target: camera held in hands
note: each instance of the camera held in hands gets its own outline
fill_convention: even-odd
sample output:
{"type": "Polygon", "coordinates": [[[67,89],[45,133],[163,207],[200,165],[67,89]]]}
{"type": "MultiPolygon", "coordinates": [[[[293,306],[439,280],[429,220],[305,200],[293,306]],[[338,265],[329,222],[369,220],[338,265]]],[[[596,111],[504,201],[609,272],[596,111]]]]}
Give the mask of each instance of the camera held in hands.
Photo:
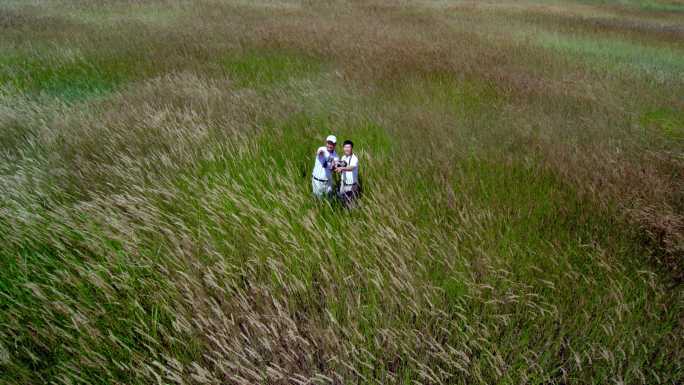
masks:
{"type": "Polygon", "coordinates": [[[347,167],[347,162],[343,160],[338,160],[334,165],[334,169],[342,167],[347,167]]]}

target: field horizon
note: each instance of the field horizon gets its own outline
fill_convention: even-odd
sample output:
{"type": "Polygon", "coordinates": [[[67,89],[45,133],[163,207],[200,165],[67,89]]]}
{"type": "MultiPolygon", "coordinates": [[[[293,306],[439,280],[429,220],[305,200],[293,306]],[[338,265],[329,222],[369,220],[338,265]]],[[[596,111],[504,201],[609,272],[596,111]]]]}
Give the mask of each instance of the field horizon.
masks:
{"type": "Polygon", "coordinates": [[[0,10],[0,384],[679,384],[684,380],[684,0],[325,1],[293,0],[2,0],[0,10]],[[329,134],[354,141],[364,187],[358,207],[347,211],[336,202],[316,201],[310,190],[315,151],[329,134]]]}

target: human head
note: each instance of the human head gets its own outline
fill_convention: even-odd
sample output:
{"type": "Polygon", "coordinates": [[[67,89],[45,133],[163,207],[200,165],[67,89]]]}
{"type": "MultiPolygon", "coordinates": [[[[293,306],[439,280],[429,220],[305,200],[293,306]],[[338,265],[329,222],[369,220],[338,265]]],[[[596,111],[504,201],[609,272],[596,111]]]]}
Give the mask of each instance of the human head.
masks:
{"type": "Polygon", "coordinates": [[[329,135],[326,139],[326,146],[328,151],[333,151],[335,148],[337,139],[336,138],[334,135],[329,135]]]}
{"type": "Polygon", "coordinates": [[[353,151],[353,142],[350,140],[345,140],[343,143],[343,148],[345,155],[351,155],[353,151]]]}

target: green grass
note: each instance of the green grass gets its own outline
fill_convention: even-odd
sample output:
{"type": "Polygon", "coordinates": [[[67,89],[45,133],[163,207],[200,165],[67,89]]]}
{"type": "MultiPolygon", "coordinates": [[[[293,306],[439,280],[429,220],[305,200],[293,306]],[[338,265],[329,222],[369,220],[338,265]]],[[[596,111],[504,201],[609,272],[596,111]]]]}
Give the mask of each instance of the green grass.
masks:
{"type": "MultiPolygon", "coordinates": [[[[66,40],[7,24],[8,54],[0,58],[0,336],[0,384],[65,383],[223,383],[490,384],[681,383],[681,287],[676,262],[681,206],[676,206],[682,115],[674,106],[682,90],[678,50],[617,39],[563,34],[563,27],[549,35],[520,40],[524,27],[501,28],[505,12],[456,6],[449,16],[423,3],[342,4],[171,2],[168,12],[153,2],[139,5],[110,1],[75,5],[63,12],[11,5],[33,17],[50,13],[52,24],[80,32],[66,40]],[[354,141],[364,188],[357,210],[313,199],[310,190],[314,151],[329,133],[354,141]],[[107,23],[139,12],[124,30],[112,34],[107,23]],[[642,73],[664,73],[670,83],[644,81],[642,73]],[[484,32],[475,36],[463,31],[479,24],[484,32]],[[27,42],[50,49],[21,50],[27,42]]],[[[633,15],[652,16],[648,3],[628,2],[633,15]]]]}
{"type": "Polygon", "coordinates": [[[658,79],[677,79],[684,70],[684,52],[674,49],[658,47],[650,47],[614,39],[606,40],[573,36],[552,35],[539,36],[542,46],[581,56],[587,57],[615,69],[630,67],[640,70],[658,79]]]}
{"type": "Polygon", "coordinates": [[[147,4],[143,3],[137,4],[124,4],[123,6],[113,7],[104,12],[98,6],[89,9],[77,8],[73,9],[58,7],[50,12],[50,13],[60,16],[64,16],[77,22],[81,23],[85,22],[100,26],[105,25],[116,27],[126,23],[140,23],[155,26],[171,26],[184,11],[182,2],[177,6],[172,5],[164,7],[159,7],[159,3],[150,2],[147,4]]]}
{"type": "Polygon", "coordinates": [[[652,12],[660,12],[665,13],[670,12],[677,13],[684,12],[684,6],[681,2],[666,0],[619,0],[615,1],[597,0],[582,0],[581,3],[596,4],[600,4],[608,6],[616,6],[652,12]]]}
{"type": "Polygon", "coordinates": [[[231,55],[224,59],[222,64],[229,76],[235,79],[240,85],[249,86],[271,86],[277,83],[286,81],[290,79],[317,73],[323,69],[323,65],[320,61],[313,58],[294,53],[264,50],[258,51],[247,51],[237,56],[231,55]]]}
{"type": "Polygon", "coordinates": [[[640,123],[645,126],[653,129],[670,139],[675,140],[684,140],[684,111],[673,109],[666,109],[662,109],[654,110],[643,114],[640,119],[640,123]]]}
{"type": "Polygon", "coordinates": [[[75,101],[108,93],[124,83],[139,75],[140,69],[134,58],[116,57],[97,57],[89,58],[78,54],[70,57],[48,56],[43,56],[36,53],[30,54],[17,53],[4,56],[0,61],[0,87],[7,87],[23,92],[35,94],[41,94],[51,97],[55,97],[68,101],[75,101]]]}

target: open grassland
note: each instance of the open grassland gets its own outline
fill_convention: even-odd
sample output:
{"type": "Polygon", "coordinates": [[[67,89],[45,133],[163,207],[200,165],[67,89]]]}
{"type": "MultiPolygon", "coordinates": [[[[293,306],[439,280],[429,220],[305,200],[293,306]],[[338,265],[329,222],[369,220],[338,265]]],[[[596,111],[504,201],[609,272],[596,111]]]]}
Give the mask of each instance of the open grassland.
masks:
{"type": "Polygon", "coordinates": [[[418,1],[0,0],[0,384],[537,384],[558,383],[675,384],[684,381],[684,271],[684,2],[679,0],[565,1],[418,1]],[[365,191],[360,209],[350,211],[314,202],[309,192],[313,151],[329,132],[356,141],[365,191]]]}

